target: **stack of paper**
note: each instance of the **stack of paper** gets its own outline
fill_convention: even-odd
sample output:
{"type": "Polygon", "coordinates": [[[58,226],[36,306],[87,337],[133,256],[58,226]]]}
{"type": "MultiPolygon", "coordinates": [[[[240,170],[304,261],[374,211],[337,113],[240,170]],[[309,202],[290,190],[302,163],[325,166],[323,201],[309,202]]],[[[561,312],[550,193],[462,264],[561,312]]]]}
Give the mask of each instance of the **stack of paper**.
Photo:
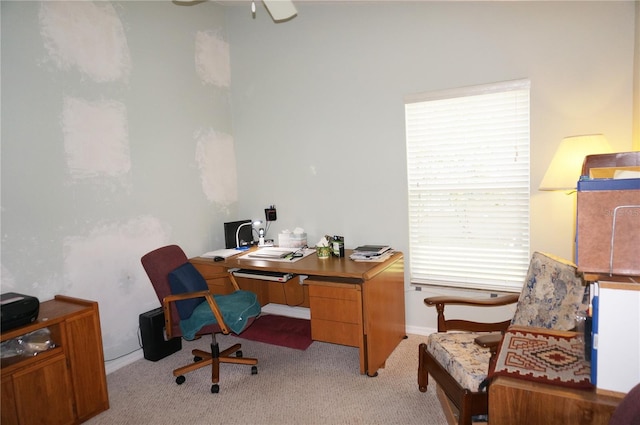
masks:
{"type": "Polygon", "coordinates": [[[393,250],[390,246],[386,245],[365,245],[361,246],[358,246],[350,256],[351,259],[355,261],[359,261],[382,262],[389,258],[393,254],[393,250]]]}
{"type": "Polygon", "coordinates": [[[217,249],[219,250],[210,251],[205,253],[201,255],[201,257],[208,258],[213,258],[218,257],[227,258],[234,255],[240,254],[242,251],[234,249],[217,249]]]}

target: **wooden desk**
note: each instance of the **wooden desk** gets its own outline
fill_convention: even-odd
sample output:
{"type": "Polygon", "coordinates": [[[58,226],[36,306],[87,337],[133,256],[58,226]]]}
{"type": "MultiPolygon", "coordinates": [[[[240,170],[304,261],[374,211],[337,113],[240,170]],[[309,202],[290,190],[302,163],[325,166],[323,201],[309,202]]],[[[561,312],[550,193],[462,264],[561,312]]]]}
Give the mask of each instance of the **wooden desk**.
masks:
{"type": "Polygon", "coordinates": [[[620,402],[621,398],[609,395],[600,394],[593,390],[579,390],[532,382],[515,378],[497,377],[489,387],[489,420],[492,425],[510,425],[517,424],[540,425],[560,424],[573,425],[607,425],[615,409],[620,402]]]}
{"type": "Polygon", "coordinates": [[[260,259],[238,259],[242,254],[217,262],[204,258],[194,258],[190,260],[205,278],[212,293],[229,293],[232,289],[227,278],[207,278],[230,268],[239,268],[290,273],[309,277],[301,284],[298,276],[285,283],[273,282],[247,278],[235,278],[241,288],[255,292],[262,305],[273,303],[310,307],[312,336],[314,340],[352,346],[359,348],[360,364],[360,373],[375,377],[378,369],[384,367],[386,360],[406,334],[405,327],[404,280],[404,261],[402,253],[396,253],[383,263],[357,262],[348,259],[352,250],[346,250],[344,258],[319,259],[313,254],[294,262],[277,262],[260,259]]]}

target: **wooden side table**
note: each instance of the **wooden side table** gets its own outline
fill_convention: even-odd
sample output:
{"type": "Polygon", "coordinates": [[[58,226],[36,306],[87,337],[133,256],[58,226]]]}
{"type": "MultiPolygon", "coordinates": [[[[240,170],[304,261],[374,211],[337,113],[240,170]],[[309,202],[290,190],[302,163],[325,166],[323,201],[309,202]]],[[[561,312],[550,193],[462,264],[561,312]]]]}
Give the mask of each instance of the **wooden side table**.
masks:
{"type": "Polygon", "coordinates": [[[55,346],[34,356],[17,356],[2,358],[1,363],[1,398],[0,421],[3,425],[24,424],[79,424],[109,408],[108,394],[98,306],[96,302],[56,294],[54,299],[41,303],[37,320],[21,327],[2,332],[0,338],[2,342],[45,328],[49,330],[51,340],[55,346]]]}
{"type": "Polygon", "coordinates": [[[623,398],[617,396],[600,394],[593,390],[580,390],[544,384],[514,378],[498,377],[489,385],[489,420],[492,425],[509,425],[518,424],[537,425],[564,424],[589,425],[587,424],[607,425],[614,411],[623,398]]]}

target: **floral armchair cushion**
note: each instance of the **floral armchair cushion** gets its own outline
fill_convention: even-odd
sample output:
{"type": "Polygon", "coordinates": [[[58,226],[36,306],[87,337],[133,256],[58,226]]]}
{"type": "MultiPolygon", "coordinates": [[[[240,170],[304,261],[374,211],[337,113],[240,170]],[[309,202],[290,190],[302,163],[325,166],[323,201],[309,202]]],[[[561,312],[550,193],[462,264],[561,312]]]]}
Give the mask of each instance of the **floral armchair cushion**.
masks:
{"type": "Polygon", "coordinates": [[[488,348],[484,348],[475,343],[474,339],[480,334],[476,333],[452,331],[454,332],[450,332],[434,333],[429,335],[427,343],[427,350],[438,362],[462,387],[477,391],[480,386],[487,376],[490,357],[490,352],[488,348]]]}
{"type": "MultiPolygon", "coordinates": [[[[576,267],[572,263],[552,255],[535,252],[531,259],[524,286],[519,298],[512,324],[517,325],[547,328],[559,330],[568,330],[574,328],[576,312],[586,310],[588,303],[588,293],[580,277],[576,275],[576,267]]],[[[473,341],[480,334],[476,332],[457,332],[435,333],[428,336],[427,350],[452,377],[463,387],[475,392],[479,390],[488,373],[490,354],[489,348],[482,348],[473,341]]]]}
{"type": "Polygon", "coordinates": [[[515,314],[512,320],[512,325],[516,325],[545,328],[566,331],[575,327],[575,318],[577,311],[587,311],[589,298],[586,285],[583,285],[581,277],[577,275],[577,271],[574,264],[561,258],[546,254],[535,252],[532,257],[524,286],[518,301],[515,314]]]}

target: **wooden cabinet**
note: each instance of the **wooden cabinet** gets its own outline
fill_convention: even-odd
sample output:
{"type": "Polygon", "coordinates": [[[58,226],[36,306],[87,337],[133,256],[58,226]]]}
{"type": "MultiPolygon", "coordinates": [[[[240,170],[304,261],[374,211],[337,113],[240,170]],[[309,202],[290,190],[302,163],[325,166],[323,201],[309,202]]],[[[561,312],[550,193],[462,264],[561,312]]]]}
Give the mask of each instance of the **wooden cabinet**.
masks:
{"type": "Polygon", "coordinates": [[[526,381],[512,378],[498,377],[489,387],[489,415],[491,425],[508,425],[517,424],[538,425],[563,424],[572,425],[607,425],[615,409],[620,402],[622,398],[600,394],[593,390],[578,390],[526,381]]]}
{"type": "Polygon", "coordinates": [[[23,425],[38,424],[75,424],[80,423],[109,408],[98,307],[97,303],[64,296],[56,296],[54,300],[41,303],[38,318],[34,323],[2,333],[1,338],[2,342],[45,328],[49,330],[54,347],[30,357],[16,356],[3,358],[1,365],[1,421],[3,425],[19,424],[23,425]]]}

